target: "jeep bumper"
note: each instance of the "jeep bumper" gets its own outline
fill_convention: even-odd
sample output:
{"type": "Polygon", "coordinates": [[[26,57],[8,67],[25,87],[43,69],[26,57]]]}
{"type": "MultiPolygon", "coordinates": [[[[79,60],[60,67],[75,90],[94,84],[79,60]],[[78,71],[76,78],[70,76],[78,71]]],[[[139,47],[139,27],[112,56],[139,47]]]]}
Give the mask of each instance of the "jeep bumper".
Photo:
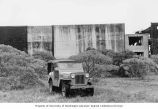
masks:
{"type": "Polygon", "coordinates": [[[74,86],[70,86],[70,89],[84,89],[95,88],[91,85],[82,85],[84,86],[80,85],[76,85],[74,86]]]}

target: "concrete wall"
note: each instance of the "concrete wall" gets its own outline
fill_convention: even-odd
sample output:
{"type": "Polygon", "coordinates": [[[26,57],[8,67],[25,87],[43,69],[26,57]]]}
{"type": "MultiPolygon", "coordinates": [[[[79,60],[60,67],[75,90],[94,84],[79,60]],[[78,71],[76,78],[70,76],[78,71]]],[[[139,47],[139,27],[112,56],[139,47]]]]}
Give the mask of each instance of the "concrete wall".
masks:
{"type": "Polygon", "coordinates": [[[54,26],[54,57],[57,58],[66,58],[72,55],[74,55],[78,53],[77,50],[78,52],[77,48],[78,50],[77,46],[77,42],[75,28],[74,26],[54,26]]]}
{"type": "Polygon", "coordinates": [[[89,47],[95,48],[100,50],[107,49],[111,49],[117,52],[122,51],[124,51],[125,47],[124,43],[125,31],[125,25],[123,24],[98,24],[94,25],[59,25],[53,26],[54,28],[54,56],[57,58],[67,58],[72,55],[75,55],[81,52],[83,52],[89,47]]]}
{"type": "Polygon", "coordinates": [[[144,57],[148,57],[149,55],[149,45],[148,44],[149,34],[127,34],[125,37],[125,48],[131,51],[136,52],[143,52],[144,56],[144,57]],[[131,45],[130,47],[129,42],[129,37],[143,37],[142,41],[142,45],[140,46],[131,45]]]}
{"type": "Polygon", "coordinates": [[[151,38],[151,54],[155,55],[158,54],[158,23],[151,23],[151,28],[150,32],[151,38]]]}
{"type": "Polygon", "coordinates": [[[47,52],[51,54],[52,54],[52,27],[50,26],[28,26],[27,29],[27,33],[28,41],[27,39],[28,45],[28,53],[31,55],[36,52],[40,51],[47,52]]]}
{"type": "Polygon", "coordinates": [[[0,29],[0,44],[3,44],[12,46],[22,51],[28,52],[27,51],[27,27],[25,26],[1,26],[0,29]]]}
{"type": "Polygon", "coordinates": [[[47,52],[53,55],[57,58],[68,58],[69,56],[76,55],[79,53],[86,51],[87,48],[90,47],[101,50],[106,49],[111,49],[117,52],[119,51],[123,51],[125,48],[124,42],[125,30],[125,24],[121,23],[119,24],[109,24],[79,25],[63,25],[43,26],[37,26],[17,27],[1,27],[0,30],[0,43],[11,45],[16,48],[20,50],[24,50],[30,54],[31,55],[39,51],[47,52]]]}

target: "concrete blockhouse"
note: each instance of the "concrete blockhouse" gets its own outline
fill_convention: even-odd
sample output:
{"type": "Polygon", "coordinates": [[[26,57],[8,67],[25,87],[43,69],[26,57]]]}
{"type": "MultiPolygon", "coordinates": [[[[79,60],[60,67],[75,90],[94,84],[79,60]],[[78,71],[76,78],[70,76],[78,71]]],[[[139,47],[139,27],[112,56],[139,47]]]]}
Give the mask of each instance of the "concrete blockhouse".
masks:
{"type": "Polygon", "coordinates": [[[3,44],[10,45],[20,50],[25,51],[29,54],[31,55],[37,52],[43,51],[51,54],[55,57],[58,58],[67,58],[72,55],[75,55],[82,52],[86,51],[86,49],[90,47],[101,50],[106,49],[110,49],[116,51],[116,52],[120,52],[125,50],[125,25],[124,23],[121,23],[117,24],[99,24],[79,25],[63,25],[43,26],[25,26],[5,27],[0,27],[0,44],[3,44]]]}
{"type": "Polygon", "coordinates": [[[134,52],[138,55],[145,57],[148,57],[149,55],[149,46],[148,42],[149,38],[149,34],[127,34],[125,37],[125,49],[127,49],[134,52]]]}

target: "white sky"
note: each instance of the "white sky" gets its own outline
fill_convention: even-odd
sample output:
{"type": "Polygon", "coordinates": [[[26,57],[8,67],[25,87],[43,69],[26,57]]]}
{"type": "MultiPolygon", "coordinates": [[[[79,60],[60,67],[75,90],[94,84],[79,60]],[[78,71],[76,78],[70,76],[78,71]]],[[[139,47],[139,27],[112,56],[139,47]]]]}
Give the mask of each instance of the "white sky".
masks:
{"type": "Polygon", "coordinates": [[[23,25],[46,25],[67,24],[98,24],[103,23],[101,24],[112,23],[125,23],[126,34],[133,33],[138,30],[144,29],[150,26],[151,22],[158,22],[158,0],[0,0],[0,26],[9,26],[16,25],[14,26],[23,25]]]}

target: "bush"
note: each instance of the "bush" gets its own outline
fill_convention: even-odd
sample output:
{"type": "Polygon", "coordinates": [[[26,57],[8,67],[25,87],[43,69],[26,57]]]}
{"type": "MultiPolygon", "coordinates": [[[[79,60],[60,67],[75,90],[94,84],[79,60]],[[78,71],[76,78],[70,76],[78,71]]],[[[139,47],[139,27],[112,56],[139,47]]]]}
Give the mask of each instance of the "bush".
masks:
{"type": "Polygon", "coordinates": [[[1,77],[0,80],[0,90],[9,90],[18,89],[31,88],[40,84],[39,78],[38,77],[35,73],[29,72],[26,73],[25,71],[23,74],[22,72],[19,76],[15,76],[1,77]]]}
{"type": "Polygon", "coordinates": [[[112,58],[116,55],[116,52],[112,51],[114,50],[109,50],[106,49],[99,51],[103,54],[112,58]]]}
{"type": "Polygon", "coordinates": [[[150,59],[151,58],[157,65],[158,63],[158,55],[151,55],[150,59]]]}
{"type": "Polygon", "coordinates": [[[7,87],[10,89],[15,89],[19,87],[20,88],[26,88],[30,86],[34,86],[38,85],[39,82],[40,84],[40,79],[42,79],[46,76],[47,72],[46,67],[46,62],[42,60],[36,59],[35,59],[24,52],[18,50],[10,46],[0,45],[0,77],[2,78],[1,81],[2,82],[1,85],[7,88],[7,87]]]}
{"type": "Polygon", "coordinates": [[[92,72],[93,73],[94,73],[94,69],[96,64],[110,64],[112,63],[112,59],[109,57],[104,55],[98,51],[96,50],[89,50],[87,51],[74,56],[71,56],[70,59],[73,59],[83,63],[83,67],[86,73],[87,72],[91,75],[89,76],[93,76],[92,72]]]}
{"type": "Polygon", "coordinates": [[[152,72],[150,71],[154,71],[156,72],[158,71],[157,68],[158,68],[156,64],[150,59],[149,58],[145,58],[141,57],[143,58],[133,58],[124,60],[122,65],[121,66],[119,70],[119,75],[122,76],[133,77],[137,77],[143,79],[144,79],[144,77],[148,74],[152,72]]]}
{"type": "Polygon", "coordinates": [[[135,53],[131,51],[127,50],[126,51],[120,52],[116,52],[114,56],[113,57],[113,64],[119,66],[123,63],[123,60],[133,58],[134,55],[135,57],[135,53]]]}
{"type": "Polygon", "coordinates": [[[50,60],[56,59],[49,53],[43,52],[35,52],[33,55],[34,58],[46,61],[47,62],[50,60]]]}
{"type": "Polygon", "coordinates": [[[19,79],[21,87],[22,86],[28,86],[26,87],[34,86],[38,84],[38,76],[34,73],[27,71],[29,72],[26,72],[20,75],[18,79],[19,79]]]}
{"type": "Polygon", "coordinates": [[[139,57],[141,60],[142,58],[143,62],[144,60],[146,65],[147,71],[148,74],[152,74],[155,73],[153,74],[158,74],[158,64],[157,66],[156,62],[154,62],[151,58],[139,57]]]}
{"type": "Polygon", "coordinates": [[[7,90],[20,89],[24,89],[24,86],[21,85],[20,82],[17,77],[13,76],[9,76],[11,77],[1,77],[0,80],[0,90],[7,90]]]}
{"type": "Polygon", "coordinates": [[[98,77],[111,77],[116,76],[116,75],[118,71],[119,67],[111,64],[112,65],[99,65],[99,64],[95,66],[95,71],[94,75],[96,75],[98,77]]]}
{"type": "Polygon", "coordinates": [[[97,50],[95,48],[89,47],[86,49],[86,51],[91,50],[97,50]]]}
{"type": "Polygon", "coordinates": [[[122,61],[126,59],[133,58],[135,55],[135,53],[131,51],[128,50],[120,52],[115,52],[112,50],[103,49],[105,50],[101,51],[102,53],[103,54],[112,58],[114,66],[115,65],[119,66],[124,62],[122,61]]]}

